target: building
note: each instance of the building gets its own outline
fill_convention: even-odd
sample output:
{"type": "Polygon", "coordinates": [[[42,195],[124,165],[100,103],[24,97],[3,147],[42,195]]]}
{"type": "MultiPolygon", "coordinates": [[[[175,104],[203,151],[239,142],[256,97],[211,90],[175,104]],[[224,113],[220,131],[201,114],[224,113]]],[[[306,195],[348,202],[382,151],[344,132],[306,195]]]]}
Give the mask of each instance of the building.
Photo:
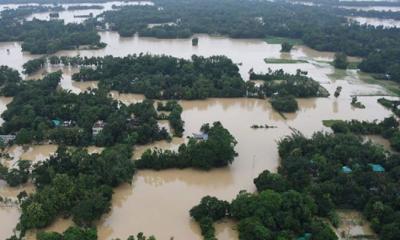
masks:
{"type": "Polygon", "coordinates": [[[379,164],[368,164],[371,168],[373,172],[381,173],[386,171],[385,170],[383,166],[379,164]]]}
{"type": "Polygon", "coordinates": [[[96,122],[95,123],[92,128],[92,134],[93,136],[97,136],[104,128],[106,124],[104,121],[100,120],[96,122]]]}
{"type": "Polygon", "coordinates": [[[208,140],[208,134],[204,133],[198,133],[200,134],[193,133],[193,138],[198,139],[196,140],[201,140],[205,141],[208,140]]]}
{"type": "Polygon", "coordinates": [[[342,172],[348,174],[352,172],[352,169],[351,168],[347,166],[343,166],[341,170],[342,172]]]}

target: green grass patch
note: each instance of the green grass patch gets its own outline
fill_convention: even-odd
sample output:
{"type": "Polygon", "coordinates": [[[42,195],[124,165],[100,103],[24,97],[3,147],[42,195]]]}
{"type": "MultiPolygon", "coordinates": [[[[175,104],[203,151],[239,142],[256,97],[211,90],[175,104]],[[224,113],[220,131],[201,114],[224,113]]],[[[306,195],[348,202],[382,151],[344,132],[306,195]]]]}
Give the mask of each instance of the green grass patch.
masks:
{"type": "Polygon", "coordinates": [[[278,59],[266,58],[264,59],[265,63],[270,64],[289,64],[304,63],[308,63],[308,61],[304,60],[285,59],[278,59]]]}
{"type": "Polygon", "coordinates": [[[349,62],[348,67],[347,65],[347,69],[359,69],[358,64],[359,66],[360,62],[349,62]]]}
{"type": "Polygon", "coordinates": [[[346,70],[338,69],[334,69],[334,73],[330,74],[328,74],[328,77],[332,79],[338,80],[340,79],[344,79],[347,75],[346,70]]]}
{"type": "Polygon", "coordinates": [[[265,41],[269,44],[281,44],[285,42],[286,42],[292,45],[303,45],[303,41],[300,39],[289,38],[281,37],[267,36],[265,39],[265,41]]]}
{"type": "Polygon", "coordinates": [[[322,122],[325,127],[330,127],[328,128],[332,127],[335,123],[343,122],[343,120],[323,120],[322,122]]]}

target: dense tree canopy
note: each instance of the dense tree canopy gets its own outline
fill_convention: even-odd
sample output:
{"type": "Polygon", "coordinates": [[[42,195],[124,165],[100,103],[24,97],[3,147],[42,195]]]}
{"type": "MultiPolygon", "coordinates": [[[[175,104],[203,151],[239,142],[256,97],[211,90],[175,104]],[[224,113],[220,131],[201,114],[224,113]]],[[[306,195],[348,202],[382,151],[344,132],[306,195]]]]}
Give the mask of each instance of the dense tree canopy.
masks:
{"type": "Polygon", "coordinates": [[[234,149],[236,141],[229,131],[223,127],[221,123],[216,122],[211,126],[208,124],[203,125],[201,129],[201,139],[195,138],[190,138],[188,144],[182,144],[177,152],[167,150],[163,151],[159,149],[151,150],[147,150],[140,159],[136,161],[138,168],[143,169],[156,169],[156,170],[172,168],[186,168],[191,167],[206,170],[213,168],[224,167],[232,163],[237,154],[234,149]]]}
{"type": "Polygon", "coordinates": [[[280,95],[281,96],[291,95],[295,97],[301,98],[314,97],[325,97],[329,96],[329,92],[325,88],[320,85],[320,83],[310,77],[307,77],[308,73],[300,70],[299,68],[295,74],[291,74],[287,73],[282,69],[277,70],[273,71],[269,68],[267,73],[256,73],[250,70],[250,80],[261,80],[265,83],[259,86],[260,87],[255,87],[254,83],[251,82],[247,83],[247,88],[248,94],[256,96],[260,95],[264,95],[268,97],[280,95]]]}
{"type": "Polygon", "coordinates": [[[295,134],[282,140],[279,144],[279,151],[282,161],[279,171],[289,182],[292,188],[310,194],[315,199],[318,215],[331,217],[334,208],[349,208],[363,211],[368,220],[370,220],[373,228],[383,239],[393,240],[398,238],[396,234],[396,228],[400,223],[398,202],[399,176],[398,172],[400,157],[386,152],[380,147],[364,141],[360,138],[350,133],[343,133],[331,134],[317,133],[311,138],[307,138],[299,134],[295,134]]]}
{"type": "Polygon", "coordinates": [[[107,56],[103,58],[96,58],[95,61],[80,61],[82,66],[87,66],[81,69],[79,73],[73,75],[73,79],[81,81],[92,80],[99,80],[101,86],[106,86],[114,90],[127,93],[143,93],[147,98],[158,99],[204,99],[210,97],[241,97],[245,95],[245,84],[240,75],[238,67],[228,58],[224,56],[214,56],[207,58],[193,55],[191,60],[180,59],[168,56],[163,56],[141,55],[129,55],[125,57],[117,57],[107,56]]]}
{"type": "Polygon", "coordinates": [[[314,240],[335,240],[338,238],[328,225],[315,217],[317,207],[310,196],[291,190],[283,192],[276,192],[272,190],[266,190],[256,194],[252,194],[245,192],[240,192],[234,200],[230,203],[208,196],[204,197],[199,204],[190,210],[190,215],[200,224],[203,236],[205,240],[210,240],[215,239],[215,231],[212,223],[226,217],[230,217],[238,221],[239,240],[262,240],[285,239],[295,239],[309,233],[314,240]]]}
{"type": "Polygon", "coordinates": [[[0,24],[2,27],[0,30],[0,41],[22,41],[22,50],[35,54],[39,54],[54,53],[60,50],[65,50],[77,48],[84,45],[88,45],[92,48],[98,48],[105,47],[105,44],[100,42],[100,37],[97,33],[94,25],[89,23],[85,24],[66,24],[62,21],[43,21],[35,19],[31,21],[22,20],[25,16],[39,11],[48,11],[55,10],[50,8],[42,9],[42,5],[38,7],[21,7],[14,10],[8,10],[1,12],[0,24]]]}
{"type": "Polygon", "coordinates": [[[14,89],[19,85],[22,80],[22,79],[19,73],[15,70],[6,66],[0,66],[0,85],[1,89],[0,91],[1,95],[10,96],[9,92],[13,92],[12,88],[13,89],[14,89]]]}
{"type": "Polygon", "coordinates": [[[24,199],[21,204],[21,210],[20,223],[18,227],[24,235],[26,230],[34,228],[42,228],[48,225],[54,221],[56,217],[65,216],[71,216],[76,224],[82,226],[91,226],[92,222],[100,218],[102,214],[109,211],[112,194],[112,188],[117,186],[125,182],[131,182],[135,169],[134,163],[131,159],[132,153],[131,147],[127,145],[118,145],[106,149],[100,154],[90,154],[85,150],[80,149],[74,150],[69,150],[64,147],[59,148],[55,155],[50,157],[48,160],[35,164],[31,173],[32,182],[37,186],[37,191],[24,199]]]}
{"type": "MultiPolygon", "coordinates": [[[[61,72],[56,72],[48,75],[41,80],[21,82],[5,95],[14,96],[13,101],[9,104],[7,110],[1,115],[5,121],[0,130],[2,134],[16,134],[16,143],[21,144],[50,140],[58,144],[77,146],[86,146],[93,143],[99,146],[110,146],[117,143],[136,144],[143,144],[158,140],[171,138],[165,128],[160,129],[157,120],[158,116],[152,101],[148,100],[127,106],[112,99],[108,94],[107,90],[97,90],[76,94],[59,89],[58,85],[61,77],[61,72]],[[104,121],[98,134],[94,132],[93,128],[98,121],[104,121]]],[[[181,112],[176,112],[174,121],[179,121],[181,112]]]]}

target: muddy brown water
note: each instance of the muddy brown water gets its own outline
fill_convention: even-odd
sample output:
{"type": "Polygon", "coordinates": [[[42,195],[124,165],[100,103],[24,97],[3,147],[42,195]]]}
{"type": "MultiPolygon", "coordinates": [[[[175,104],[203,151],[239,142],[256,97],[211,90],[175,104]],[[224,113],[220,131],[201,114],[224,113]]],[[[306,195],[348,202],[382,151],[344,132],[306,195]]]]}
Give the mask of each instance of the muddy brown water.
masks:
{"type": "MultiPolygon", "coordinates": [[[[185,123],[184,138],[174,138],[172,142],[159,142],[144,146],[135,147],[134,158],[138,158],[142,152],[149,148],[177,149],[180,144],[186,141],[186,137],[198,132],[202,124],[220,121],[234,136],[238,142],[236,150],[239,154],[231,166],[206,172],[189,169],[184,170],[140,171],[135,175],[131,185],[125,184],[115,189],[110,213],[106,214],[97,224],[100,240],[125,237],[142,231],[148,235],[154,234],[158,239],[169,239],[174,236],[174,240],[201,239],[199,226],[191,220],[188,211],[204,196],[209,195],[228,200],[233,199],[240,190],[254,191],[253,179],[264,170],[276,171],[279,164],[277,141],[292,132],[291,128],[298,129],[309,137],[314,132],[320,130],[330,131],[322,125],[322,120],[331,119],[339,119],[380,120],[392,113],[377,103],[378,95],[388,94],[382,87],[361,82],[359,73],[354,70],[343,71],[340,76],[326,61],[332,60],[334,53],[318,52],[299,45],[289,54],[280,54],[280,45],[266,43],[260,40],[242,40],[204,35],[199,35],[199,47],[192,47],[190,39],[179,39],[165,40],[138,37],[122,38],[113,32],[103,32],[100,37],[109,45],[104,49],[99,50],[61,51],[57,55],[103,56],[107,55],[122,56],[135,53],[165,54],[189,59],[192,54],[207,56],[216,55],[226,55],[239,65],[241,76],[247,80],[250,67],[257,71],[267,71],[268,67],[275,69],[283,68],[285,71],[293,73],[300,68],[309,72],[310,76],[317,80],[332,94],[338,85],[343,87],[340,97],[299,99],[299,112],[281,115],[274,111],[267,100],[240,98],[179,101],[183,108],[182,116],[185,123]],[[263,59],[267,58],[286,58],[307,60],[309,63],[283,64],[266,64],[263,59]],[[367,109],[355,109],[350,104],[352,95],[368,95],[358,97],[367,109]],[[272,129],[250,129],[253,124],[266,124],[276,126],[272,129]]],[[[24,146],[14,146],[8,150],[14,157],[6,162],[12,166],[20,158],[39,162],[57,150],[55,145],[24,146]]],[[[21,52],[20,43],[0,43],[0,65],[6,64],[19,70],[24,62],[36,56],[21,52]],[[10,49],[9,55],[5,49],[10,49]]],[[[78,70],[69,68],[54,67],[44,70],[48,72],[59,69],[63,70],[62,88],[78,93],[90,87],[97,87],[97,82],[79,83],[71,81],[71,75],[78,70]]],[[[8,237],[17,223],[19,215],[18,209],[14,208],[0,209],[0,224],[3,223],[0,239],[8,237]]],[[[237,239],[233,221],[222,221],[216,225],[218,240],[237,239]]],[[[123,94],[113,91],[110,96],[125,103],[143,102],[144,96],[139,94],[123,94]]],[[[59,219],[46,230],[62,231],[72,224],[71,220],[59,219]]],[[[10,189],[2,183],[0,187],[0,195],[15,197],[16,193],[10,193],[10,189]]],[[[4,111],[10,99],[0,99],[0,110],[4,111]]],[[[28,76],[27,79],[40,77],[42,73],[38,72],[35,76],[28,76]]],[[[90,152],[98,152],[102,149],[91,148],[90,152]]],[[[166,122],[161,122],[159,126],[166,126],[166,122]]],[[[34,239],[34,233],[30,233],[30,239],[34,239]]]]}

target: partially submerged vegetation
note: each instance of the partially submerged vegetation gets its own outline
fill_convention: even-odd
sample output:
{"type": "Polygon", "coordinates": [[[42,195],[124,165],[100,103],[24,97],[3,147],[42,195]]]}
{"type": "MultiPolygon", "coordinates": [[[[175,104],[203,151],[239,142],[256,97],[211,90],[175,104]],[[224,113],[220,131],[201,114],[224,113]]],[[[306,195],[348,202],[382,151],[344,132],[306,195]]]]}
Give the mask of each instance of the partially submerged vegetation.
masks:
{"type": "Polygon", "coordinates": [[[267,58],[263,60],[266,62],[264,63],[271,64],[289,64],[304,63],[308,63],[308,61],[306,60],[290,59],[279,59],[267,58]]]}
{"type": "MultiPolygon", "coordinates": [[[[263,80],[264,84],[259,87],[252,86],[247,88],[250,94],[258,94],[260,92],[267,97],[270,97],[276,95],[291,95],[295,97],[301,98],[316,97],[329,97],[329,92],[324,88],[318,82],[311,78],[306,75],[309,73],[299,70],[297,70],[296,74],[291,74],[284,72],[282,68],[273,72],[270,68],[267,73],[255,73],[252,71],[250,71],[250,80],[263,80]]],[[[249,84],[255,84],[250,82],[249,84]]]]}
{"type": "Polygon", "coordinates": [[[2,27],[0,30],[0,41],[22,41],[22,50],[34,54],[45,54],[54,53],[61,50],[76,49],[80,46],[87,45],[96,48],[100,48],[105,47],[105,44],[100,42],[100,37],[97,33],[94,25],[88,24],[69,24],[65,25],[62,21],[43,21],[35,19],[31,21],[15,22],[14,18],[0,18],[0,24],[2,27]]]}
{"type": "MultiPolygon", "coordinates": [[[[146,100],[141,103],[134,104],[127,106],[112,99],[105,90],[94,90],[80,94],[76,94],[57,88],[61,77],[61,72],[55,72],[38,81],[18,82],[2,89],[6,96],[14,96],[13,100],[8,106],[7,110],[1,115],[5,121],[0,130],[2,134],[9,134],[16,135],[15,143],[20,144],[38,143],[48,141],[60,144],[75,146],[87,146],[93,144],[100,146],[110,146],[117,143],[134,144],[143,144],[158,140],[171,138],[165,129],[160,129],[157,122],[157,114],[152,101],[146,100]]],[[[172,122],[178,131],[183,131],[178,127],[181,111],[173,110],[176,112],[170,117],[172,122]]]]}
{"type": "Polygon", "coordinates": [[[82,67],[80,72],[73,75],[73,79],[77,81],[99,80],[101,86],[124,93],[140,93],[151,99],[203,99],[211,97],[243,97],[245,94],[245,83],[240,76],[238,67],[228,58],[224,56],[214,56],[207,58],[193,55],[190,61],[169,56],[141,55],[129,55],[125,57],[114,57],[110,56],[87,59],[77,58],[79,62],[75,64],[82,67]]]}
{"type": "Polygon", "coordinates": [[[275,96],[270,99],[270,102],[273,108],[277,111],[283,113],[288,113],[295,112],[299,109],[298,104],[296,100],[293,96],[289,95],[284,95],[286,96],[275,96]]]}
{"type": "Polygon", "coordinates": [[[339,219],[335,211],[339,208],[355,209],[363,212],[367,219],[371,221],[372,227],[382,239],[393,240],[398,238],[399,220],[398,214],[399,209],[395,195],[400,182],[397,173],[400,159],[398,155],[391,155],[378,146],[373,145],[350,133],[329,134],[318,132],[310,138],[303,137],[299,132],[285,138],[279,142],[279,154],[282,160],[278,173],[263,172],[254,181],[258,192],[253,194],[242,192],[230,203],[208,196],[203,198],[200,204],[191,209],[190,214],[200,225],[204,239],[215,239],[214,222],[226,217],[238,220],[239,239],[293,239],[300,238],[321,240],[338,239],[330,226],[320,218],[328,218],[333,226],[338,226],[339,219]]]}
{"type": "Polygon", "coordinates": [[[365,105],[360,102],[357,97],[358,96],[353,96],[351,101],[351,105],[356,108],[364,109],[365,107],[365,105]]]}
{"type": "Polygon", "coordinates": [[[234,158],[237,154],[234,149],[237,142],[227,129],[224,128],[221,123],[215,122],[211,127],[208,123],[201,127],[201,133],[197,136],[190,138],[188,143],[180,146],[177,152],[168,150],[163,151],[159,149],[145,151],[140,159],[136,161],[136,164],[139,169],[153,169],[157,170],[173,168],[195,168],[205,170],[227,166],[233,162],[234,158]]]}
{"type": "Polygon", "coordinates": [[[247,84],[247,92],[248,96],[257,97],[270,97],[270,101],[273,108],[281,113],[288,112],[294,112],[298,110],[298,104],[295,98],[322,97],[329,97],[329,92],[316,81],[313,79],[307,76],[307,72],[299,70],[294,74],[285,73],[283,69],[272,71],[270,68],[267,73],[254,73],[251,69],[250,74],[250,80],[261,80],[265,83],[257,87],[253,82],[249,81],[247,84]]]}
{"type": "Polygon", "coordinates": [[[263,38],[270,43],[281,44],[285,42],[292,45],[303,43],[308,46],[317,50],[324,51],[341,52],[349,56],[357,56],[365,58],[360,65],[361,70],[374,73],[388,74],[392,80],[400,80],[400,47],[398,41],[400,30],[396,28],[386,28],[363,25],[353,22],[349,22],[340,9],[323,6],[307,6],[283,1],[279,2],[259,1],[218,1],[212,0],[202,1],[186,0],[172,1],[164,1],[158,6],[148,6],[124,8],[119,11],[109,11],[104,14],[104,23],[109,23],[112,29],[117,31],[123,36],[131,36],[135,34],[164,38],[187,38],[196,33],[221,34],[234,38],[263,38]],[[174,25],[162,25],[155,28],[148,28],[148,24],[159,24],[173,22],[174,25]],[[162,11],[158,10],[161,5],[162,11]]]}
{"type": "Polygon", "coordinates": [[[376,101],[382,105],[387,108],[391,110],[397,117],[400,117],[400,111],[399,107],[400,105],[400,101],[398,100],[391,100],[384,98],[380,98],[376,101]]]}
{"type": "Polygon", "coordinates": [[[400,151],[400,134],[399,125],[397,121],[394,117],[389,117],[380,122],[370,122],[354,120],[348,121],[335,120],[325,121],[325,125],[331,128],[336,133],[352,133],[360,135],[379,135],[389,140],[392,148],[397,151],[400,151]]]}

